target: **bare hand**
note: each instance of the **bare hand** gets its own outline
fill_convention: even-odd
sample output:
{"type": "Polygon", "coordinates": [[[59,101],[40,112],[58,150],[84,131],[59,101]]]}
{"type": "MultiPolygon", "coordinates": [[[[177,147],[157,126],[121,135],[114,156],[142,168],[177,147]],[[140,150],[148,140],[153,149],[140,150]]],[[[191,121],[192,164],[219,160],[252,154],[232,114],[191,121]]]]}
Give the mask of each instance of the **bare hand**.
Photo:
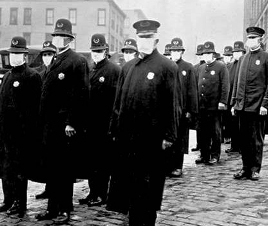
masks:
{"type": "Polygon", "coordinates": [[[260,111],[260,115],[267,115],[267,108],[261,106],[260,111]]]}
{"type": "Polygon", "coordinates": [[[163,140],[162,145],[162,149],[165,150],[167,148],[171,147],[173,143],[171,142],[169,142],[165,140],[163,140]]]}
{"type": "Polygon", "coordinates": [[[65,129],[65,134],[69,137],[70,137],[76,134],[76,132],[74,128],[72,126],[68,125],[67,125],[65,129]]]}

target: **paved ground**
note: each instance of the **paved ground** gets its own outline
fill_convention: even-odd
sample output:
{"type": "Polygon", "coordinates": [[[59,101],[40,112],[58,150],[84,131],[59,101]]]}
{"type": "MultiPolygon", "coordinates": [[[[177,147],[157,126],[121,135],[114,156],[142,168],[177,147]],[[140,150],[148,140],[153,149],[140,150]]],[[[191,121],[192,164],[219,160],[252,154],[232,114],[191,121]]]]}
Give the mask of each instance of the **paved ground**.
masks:
{"type": "MultiPolygon", "coordinates": [[[[195,165],[194,161],[200,153],[192,152],[185,156],[184,174],[182,178],[174,179],[167,178],[162,211],[158,213],[157,226],[233,226],[237,225],[254,226],[268,226],[268,156],[267,152],[268,146],[268,137],[265,142],[265,147],[262,172],[260,180],[256,182],[248,180],[239,181],[232,178],[233,174],[241,167],[241,160],[239,154],[227,155],[224,151],[230,145],[222,145],[222,157],[220,163],[216,166],[195,165]]],[[[90,208],[78,204],[78,199],[85,196],[88,192],[87,180],[75,184],[74,189],[74,208],[69,225],[78,226],[127,226],[127,220],[126,216],[112,212],[106,211],[104,207],[95,207],[90,208]]],[[[34,217],[36,213],[46,208],[47,200],[35,200],[35,195],[44,189],[44,185],[36,183],[30,182],[28,193],[28,209],[27,214],[22,220],[15,217],[9,217],[4,214],[0,214],[0,226],[36,226],[53,225],[52,221],[37,222],[34,217]]],[[[195,131],[191,131],[190,136],[190,148],[195,147],[195,131]]],[[[0,201],[3,197],[2,190],[0,187],[0,201]]]]}

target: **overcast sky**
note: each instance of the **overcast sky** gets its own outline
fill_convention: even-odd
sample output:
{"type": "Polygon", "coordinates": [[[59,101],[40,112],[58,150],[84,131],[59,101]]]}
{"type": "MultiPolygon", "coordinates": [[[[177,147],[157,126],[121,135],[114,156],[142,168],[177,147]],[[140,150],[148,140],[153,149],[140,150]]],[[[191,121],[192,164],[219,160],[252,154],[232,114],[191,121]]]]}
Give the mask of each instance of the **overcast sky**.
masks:
{"type": "Polygon", "coordinates": [[[166,44],[170,42],[172,38],[177,37],[182,38],[184,46],[186,50],[184,58],[192,61],[197,60],[194,55],[198,44],[208,41],[214,42],[216,51],[222,53],[225,46],[229,45],[233,46],[234,41],[243,40],[243,4],[244,0],[115,0],[119,7],[123,9],[141,9],[147,17],[149,19],[153,19],[158,21],[162,24],[159,29],[160,36],[159,51],[162,53],[166,44]]]}

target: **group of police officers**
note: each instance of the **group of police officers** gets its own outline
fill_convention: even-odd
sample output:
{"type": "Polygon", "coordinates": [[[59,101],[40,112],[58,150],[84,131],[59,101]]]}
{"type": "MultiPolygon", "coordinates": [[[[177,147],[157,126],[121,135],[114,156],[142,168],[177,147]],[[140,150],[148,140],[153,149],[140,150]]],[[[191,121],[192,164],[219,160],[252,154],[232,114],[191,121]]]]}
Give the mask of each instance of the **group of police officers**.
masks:
{"type": "Polygon", "coordinates": [[[0,169],[4,199],[0,211],[12,215],[24,216],[27,209],[27,189],[28,179],[46,184],[45,192],[38,198],[48,198],[47,210],[36,215],[37,220],[53,220],[55,224],[64,224],[68,222],[73,208],[73,185],[77,179],[88,179],[89,193],[85,198],[78,199],[81,205],[96,206],[105,204],[107,210],[128,214],[130,226],[154,226],[160,209],[166,176],[175,177],[182,176],[184,154],[188,153],[189,137],[189,129],[194,128],[197,132],[197,148],[200,152],[200,157],[196,160],[196,164],[216,165],[220,160],[222,136],[222,130],[226,133],[225,137],[231,138],[231,149],[226,152],[240,152],[242,157],[243,168],[234,175],[234,179],[245,179],[258,180],[261,168],[265,121],[268,106],[268,54],[262,48],[262,37],[266,31],[257,27],[250,27],[246,30],[248,51],[244,47],[244,42],[238,41],[224,49],[225,63],[216,55],[214,43],[209,41],[197,46],[197,54],[200,58],[200,62],[194,65],[182,59],[185,51],[182,40],[176,37],[166,46],[164,55],[157,51],[159,22],[152,20],[137,21],[133,26],[136,31],[136,38],[126,39],[122,52],[126,63],[122,67],[111,62],[108,57],[106,40],[102,34],[94,34],[91,38],[91,54],[93,63],[89,64],[84,57],[72,50],[69,45],[74,38],[70,21],[66,19],[58,19],[53,34],[52,42],[45,40],[41,54],[44,65],[37,68],[30,68],[25,61],[25,57],[28,52],[25,39],[18,36],[12,38],[9,57],[12,69],[5,74],[0,90],[0,169]]]}

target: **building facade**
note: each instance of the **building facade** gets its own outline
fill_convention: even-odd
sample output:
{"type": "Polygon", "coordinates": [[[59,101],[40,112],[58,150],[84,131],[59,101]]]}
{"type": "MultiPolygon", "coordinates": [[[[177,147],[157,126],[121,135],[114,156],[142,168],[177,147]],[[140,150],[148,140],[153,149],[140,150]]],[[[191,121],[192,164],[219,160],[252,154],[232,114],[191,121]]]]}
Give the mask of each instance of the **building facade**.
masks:
{"type": "MultiPolygon", "coordinates": [[[[265,50],[268,43],[267,35],[268,29],[268,0],[244,0],[244,29],[245,31],[247,27],[251,26],[255,26],[263,28],[266,32],[263,43],[264,43],[265,50]]],[[[244,35],[244,40],[246,40],[246,32],[244,35]]]]}
{"type": "Polygon", "coordinates": [[[28,45],[41,45],[46,40],[51,40],[52,38],[51,34],[54,30],[55,24],[58,19],[63,18],[71,20],[73,32],[76,37],[71,47],[78,51],[86,51],[90,49],[91,41],[91,36],[96,33],[100,33],[104,35],[109,45],[111,51],[120,51],[123,45],[124,39],[124,22],[126,15],[113,0],[0,0],[0,39],[1,47],[8,47],[13,36],[24,36],[28,45]]]}
{"type": "Polygon", "coordinates": [[[125,19],[124,26],[124,39],[133,38],[135,39],[136,35],[136,31],[133,27],[133,24],[138,21],[141,20],[147,19],[147,18],[143,12],[142,10],[138,9],[135,9],[131,10],[123,10],[123,12],[127,15],[125,19]]]}

